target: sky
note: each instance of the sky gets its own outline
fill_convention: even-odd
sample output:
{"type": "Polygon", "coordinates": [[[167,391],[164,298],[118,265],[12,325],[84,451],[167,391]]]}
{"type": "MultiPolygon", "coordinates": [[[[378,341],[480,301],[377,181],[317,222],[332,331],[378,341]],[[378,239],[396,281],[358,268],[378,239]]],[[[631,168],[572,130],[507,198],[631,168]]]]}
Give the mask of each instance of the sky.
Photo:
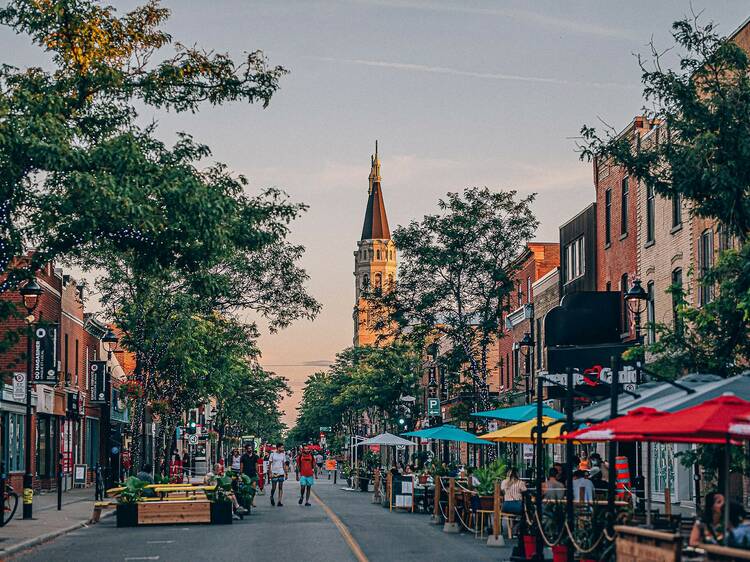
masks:
{"type": "MultiPolygon", "coordinates": [[[[292,240],[308,248],[303,263],[310,276],[309,290],[324,306],[317,320],[300,322],[278,334],[261,336],[262,365],[288,378],[295,395],[281,403],[286,423],[292,426],[305,378],[323,367],[353,341],[354,253],[364,217],[370,160],[376,138],[379,142],[383,191],[391,229],[435,211],[440,196],[473,185],[538,193],[534,209],[540,222],[536,240],[558,241],[558,227],[595,199],[590,164],[578,161],[575,140],[582,125],[607,123],[621,129],[643,106],[636,53],[648,54],[651,39],[660,48],[671,47],[670,26],[673,21],[702,10],[701,21],[715,21],[721,34],[731,34],[750,14],[746,0],[618,1],[394,0],[162,0],[173,13],[166,26],[175,41],[237,55],[261,48],[271,63],[289,68],[268,108],[237,103],[205,108],[197,114],[145,113],[142,117],[159,122],[159,132],[167,141],[183,130],[213,148],[213,159],[248,177],[253,192],[272,186],[284,189],[294,200],[309,204],[309,211],[293,225],[292,240]]],[[[2,28],[0,46],[5,61],[22,67],[44,60],[25,40],[2,28]]],[[[135,0],[109,0],[122,11],[140,3],[135,0]]]]}

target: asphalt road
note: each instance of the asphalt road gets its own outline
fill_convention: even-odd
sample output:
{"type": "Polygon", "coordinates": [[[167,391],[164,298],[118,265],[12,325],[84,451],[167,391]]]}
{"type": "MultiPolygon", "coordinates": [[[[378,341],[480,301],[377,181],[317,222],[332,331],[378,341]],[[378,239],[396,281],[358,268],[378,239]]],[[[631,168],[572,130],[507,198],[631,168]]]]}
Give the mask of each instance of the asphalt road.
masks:
{"type": "Polygon", "coordinates": [[[312,507],[299,506],[296,500],[297,484],[292,480],[287,483],[287,495],[283,507],[271,507],[267,495],[256,498],[257,507],[251,516],[230,526],[187,525],[116,528],[114,518],[107,518],[99,524],[70,533],[52,542],[29,551],[12,560],[55,562],[157,561],[162,562],[197,560],[245,561],[250,560],[303,560],[312,562],[353,561],[365,562],[427,560],[434,562],[465,560],[505,560],[510,552],[510,548],[489,548],[469,534],[451,535],[443,533],[440,527],[431,524],[428,515],[391,512],[370,502],[371,494],[344,491],[327,480],[319,480],[313,488],[319,498],[312,499],[312,507]]]}

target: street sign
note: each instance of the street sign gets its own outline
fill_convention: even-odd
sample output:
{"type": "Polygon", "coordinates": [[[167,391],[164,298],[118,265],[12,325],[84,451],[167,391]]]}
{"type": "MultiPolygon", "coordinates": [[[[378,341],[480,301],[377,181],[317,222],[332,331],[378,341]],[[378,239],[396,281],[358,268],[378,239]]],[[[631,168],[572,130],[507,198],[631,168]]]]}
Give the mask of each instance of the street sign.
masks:
{"type": "Polygon", "coordinates": [[[46,384],[55,385],[58,383],[57,374],[57,338],[58,328],[55,324],[50,326],[40,326],[35,329],[34,352],[34,368],[32,372],[32,384],[46,384]]]}
{"type": "Polygon", "coordinates": [[[106,404],[106,393],[105,395],[107,362],[105,361],[91,361],[89,364],[89,387],[90,391],[89,398],[89,403],[96,404],[106,404]]]}
{"type": "Polygon", "coordinates": [[[523,459],[527,461],[533,460],[534,456],[534,446],[531,444],[524,444],[522,445],[523,449],[523,459]]]}
{"type": "Polygon", "coordinates": [[[13,378],[13,401],[21,402],[25,400],[26,390],[26,372],[15,372],[13,378]]]}
{"type": "Polygon", "coordinates": [[[196,445],[198,442],[198,438],[197,434],[189,434],[188,436],[188,440],[189,444],[194,445],[196,445]]]}
{"type": "Polygon", "coordinates": [[[320,432],[329,432],[331,431],[331,427],[320,426],[320,432]]]}
{"type": "Polygon", "coordinates": [[[437,398],[427,398],[427,404],[428,416],[440,416],[440,400],[437,398]]]}

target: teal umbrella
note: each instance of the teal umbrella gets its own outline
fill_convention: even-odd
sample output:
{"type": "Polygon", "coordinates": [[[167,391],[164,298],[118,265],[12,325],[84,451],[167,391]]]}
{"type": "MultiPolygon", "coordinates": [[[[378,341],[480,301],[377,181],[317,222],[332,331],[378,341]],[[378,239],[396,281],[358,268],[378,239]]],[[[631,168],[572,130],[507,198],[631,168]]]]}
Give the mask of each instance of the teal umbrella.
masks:
{"type": "MultiPolygon", "coordinates": [[[[497,419],[506,421],[519,422],[524,422],[536,418],[537,414],[537,405],[531,404],[497,409],[488,411],[473,413],[471,415],[476,417],[497,419]]],[[[543,406],[543,416],[557,420],[561,420],[565,418],[564,414],[547,406],[543,406]]]]}
{"type": "Polygon", "coordinates": [[[459,442],[484,445],[490,444],[487,441],[480,439],[473,434],[459,428],[453,425],[446,424],[441,426],[422,430],[403,433],[404,436],[419,437],[424,439],[428,439],[459,442]]]}

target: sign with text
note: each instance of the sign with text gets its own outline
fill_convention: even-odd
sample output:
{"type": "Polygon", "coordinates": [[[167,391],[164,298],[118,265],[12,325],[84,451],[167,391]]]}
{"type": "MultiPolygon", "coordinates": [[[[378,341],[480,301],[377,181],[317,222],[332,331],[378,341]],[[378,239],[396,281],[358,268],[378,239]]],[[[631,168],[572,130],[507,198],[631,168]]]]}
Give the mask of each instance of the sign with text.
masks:
{"type": "Polygon", "coordinates": [[[34,350],[34,368],[32,372],[32,383],[37,384],[45,384],[56,385],[58,381],[57,376],[57,347],[56,345],[58,328],[55,324],[48,326],[38,326],[35,331],[34,350]]]}
{"type": "MultiPolygon", "coordinates": [[[[610,393],[609,386],[612,380],[612,372],[610,368],[599,365],[594,366],[573,373],[573,383],[578,391],[582,391],[593,396],[606,396],[610,393]]],[[[564,395],[567,382],[567,373],[550,373],[540,372],[545,378],[543,385],[548,388],[549,395],[556,397],[564,395]]],[[[618,375],[619,382],[623,390],[634,391],[637,384],[638,375],[634,367],[625,365],[618,375]]]]}
{"type": "Polygon", "coordinates": [[[72,417],[77,417],[81,412],[80,396],[78,392],[71,392],[67,394],[67,414],[72,417]]]}
{"type": "Polygon", "coordinates": [[[91,361],[89,364],[89,403],[96,404],[104,404],[107,402],[105,388],[106,390],[106,381],[107,361],[91,361]]]}
{"type": "Polygon", "coordinates": [[[435,416],[440,416],[441,411],[440,410],[440,400],[437,398],[427,398],[427,414],[431,417],[435,416]]]}
{"type": "Polygon", "coordinates": [[[21,402],[25,401],[26,391],[26,372],[15,372],[13,378],[13,390],[12,395],[14,401],[21,402]]]}

